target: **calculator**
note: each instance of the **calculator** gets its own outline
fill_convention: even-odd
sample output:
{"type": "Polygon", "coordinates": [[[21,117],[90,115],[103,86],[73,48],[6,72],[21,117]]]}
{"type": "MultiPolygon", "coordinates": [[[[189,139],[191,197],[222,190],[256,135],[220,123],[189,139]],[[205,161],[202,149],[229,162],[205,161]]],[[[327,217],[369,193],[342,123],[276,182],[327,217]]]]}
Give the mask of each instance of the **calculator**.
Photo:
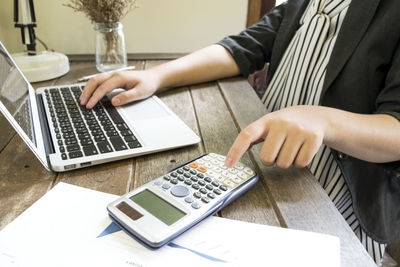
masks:
{"type": "Polygon", "coordinates": [[[232,168],[227,168],[224,163],[226,157],[212,152],[196,158],[177,167],[165,174],[147,183],[124,195],[107,206],[108,212],[113,221],[117,224],[127,233],[151,248],[159,248],[178,236],[204,219],[220,210],[249,189],[259,180],[255,171],[239,162],[232,168]]]}

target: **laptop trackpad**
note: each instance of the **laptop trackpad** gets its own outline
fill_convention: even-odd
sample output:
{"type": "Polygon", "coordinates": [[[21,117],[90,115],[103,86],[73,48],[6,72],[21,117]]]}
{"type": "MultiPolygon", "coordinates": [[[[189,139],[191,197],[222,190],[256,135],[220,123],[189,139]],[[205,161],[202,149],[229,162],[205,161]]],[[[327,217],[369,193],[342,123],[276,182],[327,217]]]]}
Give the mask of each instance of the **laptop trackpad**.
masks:
{"type": "Polygon", "coordinates": [[[147,98],[147,99],[135,102],[122,106],[123,113],[130,119],[128,120],[134,120],[134,121],[150,119],[168,116],[171,115],[152,97],[147,98]]]}

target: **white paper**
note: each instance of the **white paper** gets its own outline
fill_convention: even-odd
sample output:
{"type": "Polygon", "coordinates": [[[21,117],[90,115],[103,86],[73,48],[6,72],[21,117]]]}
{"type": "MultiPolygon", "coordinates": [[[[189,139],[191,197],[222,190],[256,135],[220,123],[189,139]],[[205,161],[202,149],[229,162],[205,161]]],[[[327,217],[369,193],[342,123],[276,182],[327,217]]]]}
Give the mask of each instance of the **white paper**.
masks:
{"type": "Polygon", "coordinates": [[[111,222],[106,210],[107,204],[116,199],[116,196],[63,183],[59,183],[44,196],[0,232],[0,267],[42,267],[89,266],[104,267],[183,266],[303,266],[311,267],[316,266],[336,267],[340,265],[340,243],[338,238],[333,236],[255,224],[214,217],[208,218],[173,241],[174,247],[167,245],[157,250],[148,249],[121,231],[98,237],[111,222]]]}

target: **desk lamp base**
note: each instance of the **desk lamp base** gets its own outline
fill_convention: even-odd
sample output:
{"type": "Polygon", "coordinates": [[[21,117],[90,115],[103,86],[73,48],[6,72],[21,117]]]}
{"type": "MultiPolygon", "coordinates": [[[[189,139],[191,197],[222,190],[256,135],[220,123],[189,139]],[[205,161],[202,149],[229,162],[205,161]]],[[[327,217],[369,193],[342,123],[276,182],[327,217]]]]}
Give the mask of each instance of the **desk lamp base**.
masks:
{"type": "Polygon", "coordinates": [[[12,55],[13,59],[29,81],[30,82],[36,82],[48,80],[56,78],[68,73],[70,68],[68,58],[63,54],[55,52],[47,51],[38,52],[37,55],[29,55],[26,53],[17,53],[12,55]]]}

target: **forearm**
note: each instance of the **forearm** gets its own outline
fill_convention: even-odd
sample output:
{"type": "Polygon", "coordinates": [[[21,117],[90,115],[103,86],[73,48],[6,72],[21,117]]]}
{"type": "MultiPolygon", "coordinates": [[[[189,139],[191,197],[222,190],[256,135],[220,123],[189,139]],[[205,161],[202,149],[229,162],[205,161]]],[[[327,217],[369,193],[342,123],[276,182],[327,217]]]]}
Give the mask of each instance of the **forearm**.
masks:
{"type": "Polygon", "coordinates": [[[199,83],[218,79],[237,75],[239,74],[239,70],[234,60],[228,51],[220,45],[211,45],[188,55],[155,67],[149,70],[151,72],[159,79],[159,88],[173,87],[199,83]]]}
{"type": "Polygon", "coordinates": [[[373,114],[369,115],[353,113],[331,108],[320,107],[327,118],[329,122],[329,128],[325,136],[323,141],[326,145],[344,153],[363,160],[378,163],[396,161],[400,160],[400,122],[395,118],[389,115],[383,114],[373,114]]]}

